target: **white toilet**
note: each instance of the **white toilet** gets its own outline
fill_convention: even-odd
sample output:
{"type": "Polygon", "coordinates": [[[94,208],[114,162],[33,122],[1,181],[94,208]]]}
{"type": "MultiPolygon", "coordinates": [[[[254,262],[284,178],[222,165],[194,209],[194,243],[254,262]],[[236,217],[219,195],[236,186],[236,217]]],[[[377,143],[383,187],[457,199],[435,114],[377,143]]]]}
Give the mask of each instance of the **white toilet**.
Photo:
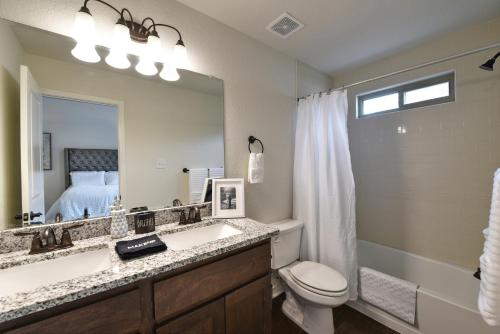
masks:
{"type": "Polygon", "coordinates": [[[303,224],[299,221],[289,219],[272,224],[279,228],[280,234],[272,239],[272,247],[273,291],[273,298],[285,290],[286,298],[281,310],[286,315],[306,332],[312,334],[329,334],[334,333],[332,308],[344,304],[348,299],[347,281],[342,275],[330,267],[311,261],[299,262],[300,243],[303,224]]]}

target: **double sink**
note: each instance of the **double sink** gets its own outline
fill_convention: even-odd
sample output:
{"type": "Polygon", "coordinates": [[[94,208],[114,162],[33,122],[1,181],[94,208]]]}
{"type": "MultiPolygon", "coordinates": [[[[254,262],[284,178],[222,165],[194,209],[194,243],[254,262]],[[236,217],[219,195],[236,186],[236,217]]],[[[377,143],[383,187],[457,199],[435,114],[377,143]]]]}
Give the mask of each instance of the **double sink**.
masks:
{"type": "MultiPolygon", "coordinates": [[[[98,273],[112,268],[111,251],[107,245],[103,244],[101,248],[80,252],[32,263],[17,265],[0,270],[0,298],[9,296],[17,293],[33,291],[49,285],[73,279],[98,273]]],[[[241,234],[241,231],[225,223],[218,223],[216,224],[200,227],[195,227],[188,230],[178,232],[161,234],[159,236],[167,245],[169,250],[176,251],[184,250],[218,240],[241,234]]]]}

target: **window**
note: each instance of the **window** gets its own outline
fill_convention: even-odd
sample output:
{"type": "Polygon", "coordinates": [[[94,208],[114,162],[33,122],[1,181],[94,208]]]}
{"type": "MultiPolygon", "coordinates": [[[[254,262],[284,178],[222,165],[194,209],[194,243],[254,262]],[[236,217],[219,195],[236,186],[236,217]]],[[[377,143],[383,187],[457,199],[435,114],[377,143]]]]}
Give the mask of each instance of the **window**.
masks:
{"type": "Polygon", "coordinates": [[[455,101],[454,79],[454,72],[450,72],[438,76],[388,88],[378,91],[360,95],[357,97],[358,101],[358,118],[372,115],[399,111],[426,106],[455,101]]]}

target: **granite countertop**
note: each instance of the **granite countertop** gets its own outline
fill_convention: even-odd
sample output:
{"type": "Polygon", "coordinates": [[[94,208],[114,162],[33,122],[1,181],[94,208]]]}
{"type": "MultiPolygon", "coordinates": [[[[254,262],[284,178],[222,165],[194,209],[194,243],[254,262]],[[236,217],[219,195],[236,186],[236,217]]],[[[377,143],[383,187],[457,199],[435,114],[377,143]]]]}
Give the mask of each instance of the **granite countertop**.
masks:
{"type": "Polygon", "coordinates": [[[132,239],[146,235],[136,235],[131,231],[127,237],[120,239],[111,239],[109,235],[74,242],[74,247],[66,249],[35,255],[28,255],[28,250],[0,254],[0,269],[6,268],[21,264],[33,263],[87,251],[105,248],[109,248],[111,260],[111,269],[61,282],[49,285],[33,291],[23,292],[0,298],[0,322],[4,322],[59,305],[151,277],[212,257],[259,242],[278,234],[278,229],[270,225],[263,224],[247,218],[240,219],[205,219],[199,223],[181,226],[176,223],[157,226],[155,233],[161,236],[170,233],[178,232],[219,223],[225,223],[243,232],[243,233],[183,250],[174,251],[169,249],[163,252],[125,261],[120,260],[114,249],[116,241],[132,239]]]}

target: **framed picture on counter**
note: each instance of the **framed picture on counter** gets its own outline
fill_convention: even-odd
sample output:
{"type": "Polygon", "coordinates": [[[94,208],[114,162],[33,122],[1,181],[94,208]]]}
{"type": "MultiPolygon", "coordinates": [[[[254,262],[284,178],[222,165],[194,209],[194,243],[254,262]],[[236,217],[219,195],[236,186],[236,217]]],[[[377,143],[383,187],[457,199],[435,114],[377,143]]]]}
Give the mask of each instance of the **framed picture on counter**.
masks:
{"type": "Polygon", "coordinates": [[[216,218],[240,218],[245,217],[244,183],[242,177],[237,179],[212,179],[212,215],[216,218]]]}

